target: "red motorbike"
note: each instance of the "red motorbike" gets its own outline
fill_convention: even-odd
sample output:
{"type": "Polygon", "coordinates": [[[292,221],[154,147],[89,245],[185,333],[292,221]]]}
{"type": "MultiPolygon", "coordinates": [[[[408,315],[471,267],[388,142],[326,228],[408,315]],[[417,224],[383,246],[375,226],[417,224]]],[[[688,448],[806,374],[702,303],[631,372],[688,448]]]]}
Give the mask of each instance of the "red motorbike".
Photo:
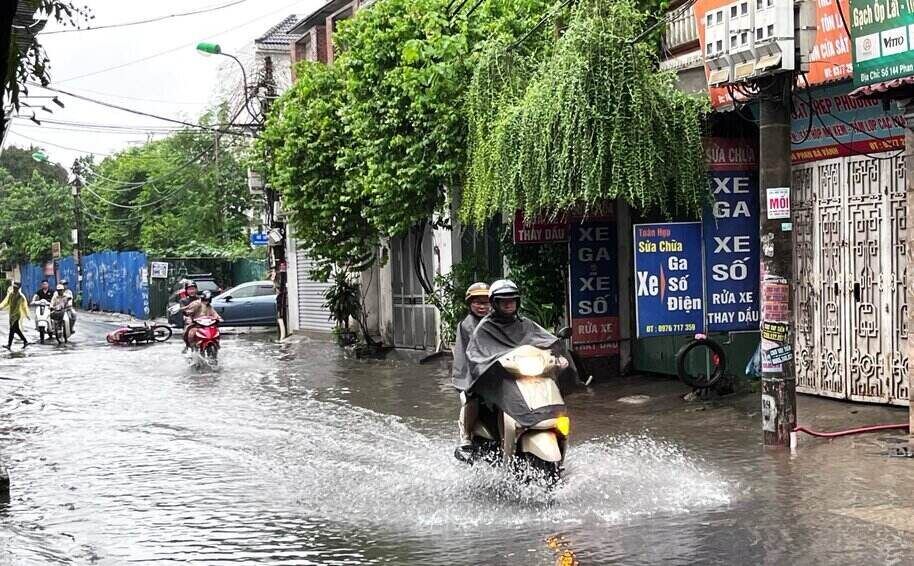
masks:
{"type": "Polygon", "coordinates": [[[193,320],[194,328],[190,330],[189,341],[196,360],[198,365],[206,364],[214,368],[218,362],[218,354],[220,347],[220,333],[217,319],[210,317],[200,317],[193,320]]]}

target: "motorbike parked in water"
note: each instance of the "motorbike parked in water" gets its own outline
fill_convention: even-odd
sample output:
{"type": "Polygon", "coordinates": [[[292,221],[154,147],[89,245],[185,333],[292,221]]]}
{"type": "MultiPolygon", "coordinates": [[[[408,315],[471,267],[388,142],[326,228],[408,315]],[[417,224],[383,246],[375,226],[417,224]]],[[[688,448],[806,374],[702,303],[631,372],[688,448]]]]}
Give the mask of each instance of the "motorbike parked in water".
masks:
{"type": "Polygon", "coordinates": [[[50,313],[51,325],[51,334],[59,344],[68,342],[73,333],[72,326],[72,320],[71,309],[67,307],[52,309],[50,313]]]}
{"type": "Polygon", "coordinates": [[[218,319],[211,317],[200,317],[193,320],[193,327],[190,331],[189,341],[190,343],[194,366],[198,368],[208,367],[214,369],[218,366],[218,356],[220,348],[220,340],[221,336],[218,325],[218,319]]]}
{"type": "Polygon", "coordinates": [[[126,345],[133,344],[160,342],[164,342],[171,338],[173,331],[169,326],[163,325],[154,325],[150,326],[147,322],[142,325],[126,326],[118,329],[107,334],[106,338],[109,343],[126,345]]]}
{"type": "Polygon", "coordinates": [[[35,326],[36,330],[39,334],[40,339],[40,343],[44,343],[45,337],[52,337],[52,326],[50,302],[44,299],[36,301],[32,301],[32,306],[36,306],[35,313],[35,326]]]}
{"type": "Polygon", "coordinates": [[[562,476],[570,428],[570,423],[565,404],[556,380],[557,373],[568,366],[568,360],[550,351],[523,344],[500,357],[497,365],[504,371],[496,371],[492,379],[511,380],[496,399],[487,399],[485,395],[480,399],[479,410],[472,437],[473,447],[470,463],[481,460],[491,463],[508,465],[524,480],[544,479],[549,486],[555,485],[562,476]],[[525,417],[520,416],[519,411],[527,412],[525,417]],[[523,420],[527,425],[521,424],[518,419],[523,420]]]}

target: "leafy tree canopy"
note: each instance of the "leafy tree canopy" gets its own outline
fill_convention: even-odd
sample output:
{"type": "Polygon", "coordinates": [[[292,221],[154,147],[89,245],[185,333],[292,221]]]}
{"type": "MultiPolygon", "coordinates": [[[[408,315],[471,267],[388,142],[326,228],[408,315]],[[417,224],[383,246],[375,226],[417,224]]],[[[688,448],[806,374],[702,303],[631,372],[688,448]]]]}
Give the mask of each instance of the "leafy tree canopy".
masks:
{"type": "Polygon", "coordinates": [[[50,63],[40,43],[38,33],[42,27],[36,25],[39,20],[52,20],[62,24],[75,26],[93,17],[87,6],[81,6],[71,0],[18,0],[18,7],[26,12],[34,14],[34,22],[18,22],[13,26],[17,6],[15,2],[5,0],[0,8],[0,28],[9,25],[9,29],[0,29],[0,65],[4,71],[0,88],[0,102],[6,99],[18,109],[20,93],[27,81],[36,81],[46,86],[50,81],[50,63]],[[10,97],[4,98],[8,92],[10,97]]]}
{"type": "Polygon", "coordinates": [[[648,26],[645,15],[629,1],[585,0],[571,10],[566,31],[547,52],[519,53],[509,45],[490,44],[476,70],[468,97],[470,155],[461,211],[462,219],[479,224],[498,213],[510,214],[518,208],[530,213],[553,213],[575,208],[586,210],[621,197],[639,209],[655,209],[667,214],[696,212],[708,197],[701,140],[701,123],[708,103],[705,97],[688,96],[675,88],[673,74],[658,72],[654,46],[636,40],[648,26]]]}
{"type": "Polygon", "coordinates": [[[121,152],[105,160],[85,173],[85,185],[82,192],[90,250],[125,250],[138,249],[159,255],[211,252],[206,255],[244,255],[248,249],[247,242],[251,200],[246,181],[246,171],[242,163],[243,141],[231,136],[215,138],[213,134],[193,131],[184,131],[163,139],[121,152]]]}
{"type": "Polygon", "coordinates": [[[21,148],[14,146],[9,146],[0,152],[0,167],[4,168],[15,180],[27,183],[31,180],[33,171],[37,171],[45,179],[62,185],[68,182],[68,172],[61,164],[44,161],[36,161],[32,156],[39,148],[32,146],[28,148],[21,148]]]}
{"type": "Polygon", "coordinates": [[[0,243],[5,244],[2,260],[16,263],[47,259],[50,255],[52,242],[67,244],[70,240],[70,231],[74,223],[73,201],[69,188],[43,176],[37,171],[33,171],[31,178],[25,181],[16,179],[0,168],[0,243]]]}
{"type": "Polygon", "coordinates": [[[448,207],[446,189],[460,185],[466,160],[466,118],[462,111],[464,95],[482,44],[500,38],[516,38],[530,30],[551,3],[544,0],[489,0],[471,13],[447,14],[448,0],[380,0],[341,24],[335,38],[339,53],[333,65],[305,64],[299,69],[298,83],[275,104],[257,151],[272,185],[282,190],[300,239],[324,265],[323,275],[330,275],[329,265],[352,266],[369,258],[379,237],[400,234],[448,207]]]}

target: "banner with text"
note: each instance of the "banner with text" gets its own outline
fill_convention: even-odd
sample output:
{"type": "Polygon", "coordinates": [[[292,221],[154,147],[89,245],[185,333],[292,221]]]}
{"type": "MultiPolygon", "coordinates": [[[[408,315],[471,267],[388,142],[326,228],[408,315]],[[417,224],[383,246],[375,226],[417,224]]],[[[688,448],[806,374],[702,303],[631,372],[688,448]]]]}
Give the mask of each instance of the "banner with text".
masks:
{"type": "Polygon", "coordinates": [[[914,22],[914,3],[897,0],[851,0],[849,23],[853,49],[854,85],[858,87],[914,75],[914,54],[911,50],[911,42],[909,38],[909,28],[914,22]]]}
{"type": "Polygon", "coordinates": [[[707,330],[712,332],[758,331],[759,321],[759,215],[758,164],[756,146],[748,140],[738,139],[712,138],[706,141],[710,180],[714,203],[706,207],[703,216],[703,234],[705,257],[707,330]]]}
{"type": "Polygon", "coordinates": [[[704,296],[702,246],[702,222],[683,223],[639,224],[634,226],[634,249],[637,333],[638,338],[657,336],[698,333],[704,331],[704,296]]]}
{"type": "Polygon", "coordinates": [[[883,108],[882,100],[875,99],[853,98],[849,96],[851,89],[849,83],[814,89],[797,97],[792,109],[791,139],[792,143],[792,160],[794,164],[867,153],[885,152],[904,148],[904,131],[905,123],[902,111],[893,104],[888,110],[883,108]]]}
{"type": "Polygon", "coordinates": [[[568,223],[567,218],[563,216],[552,220],[545,220],[539,217],[525,218],[523,211],[516,210],[513,227],[514,244],[538,244],[568,242],[568,223]]]}
{"type": "Polygon", "coordinates": [[[615,222],[593,221],[571,225],[571,236],[569,244],[570,266],[569,270],[570,286],[569,293],[573,349],[582,357],[601,357],[619,354],[619,319],[618,276],[617,268],[618,260],[616,226],[615,222]]]}

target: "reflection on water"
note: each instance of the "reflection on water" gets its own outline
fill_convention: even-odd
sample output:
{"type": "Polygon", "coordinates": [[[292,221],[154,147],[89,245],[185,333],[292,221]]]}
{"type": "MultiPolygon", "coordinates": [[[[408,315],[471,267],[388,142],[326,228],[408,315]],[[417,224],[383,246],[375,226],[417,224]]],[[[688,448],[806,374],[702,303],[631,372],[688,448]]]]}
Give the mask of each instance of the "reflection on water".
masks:
{"type": "MultiPolygon", "coordinates": [[[[242,563],[315,564],[509,564],[804,563],[815,551],[826,564],[835,552],[864,564],[874,556],[865,545],[878,541],[889,562],[909,551],[897,530],[862,526],[857,514],[831,512],[836,505],[855,506],[840,491],[862,485],[862,462],[838,463],[825,452],[812,447],[805,461],[769,456],[756,449],[757,419],[733,412],[663,414],[646,406],[622,416],[600,392],[570,398],[576,430],[563,483],[553,492],[517,482],[496,467],[463,467],[453,459],[455,397],[446,385],[446,369],[419,366],[406,357],[380,363],[344,359],[335,347],[321,342],[279,346],[255,339],[227,339],[218,372],[198,373],[188,367],[175,343],[140,349],[81,346],[32,350],[17,358],[0,358],[0,429],[0,448],[13,476],[12,502],[0,509],[0,564],[242,563]],[[870,533],[858,543],[843,533],[870,533]]],[[[906,497],[883,492],[855,499],[861,508],[877,501],[899,506],[906,497]]],[[[911,468],[886,469],[882,482],[889,483],[911,468]]]]}

